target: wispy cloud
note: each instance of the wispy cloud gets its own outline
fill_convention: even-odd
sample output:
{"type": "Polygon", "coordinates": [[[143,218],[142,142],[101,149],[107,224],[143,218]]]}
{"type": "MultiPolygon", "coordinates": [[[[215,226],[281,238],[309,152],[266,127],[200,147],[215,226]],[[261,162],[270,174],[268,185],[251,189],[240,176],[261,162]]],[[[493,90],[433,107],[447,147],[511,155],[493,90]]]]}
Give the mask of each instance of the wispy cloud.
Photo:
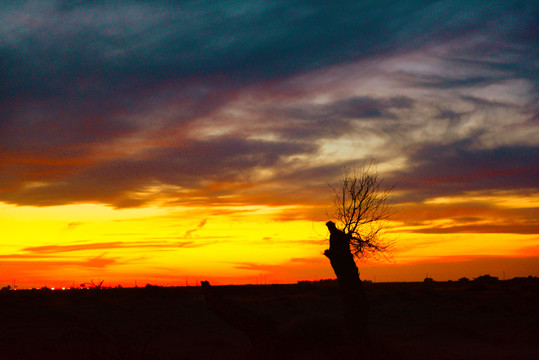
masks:
{"type": "Polygon", "coordinates": [[[0,269],[5,268],[11,271],[16,270],[18,274],[22,275],[29,271],[34,271],[53,270],[73,268],[105,268],[114,265],[118,265],[125,264],[129,260],[120,260],[116,257],[107,257],[105,252],[104,253],[95,257],[75,259],[65,259],[53,256],[45,255],[23,255],[17,254],[0,256],[0,269]]]}
{"type": "MultiPolygon", "coordinates": [[[[179,241],[174,242],[168,241],[170,242],[103,242],[79,244],[61,245],[49,245],[23,248],[21,251],[28,252],[34,254],[57,254],[69,252],[73,252],[93,250],[108,250],[119,249],[144,248],[171,249],[181,247],[193,247],[204,246],[201,244],[196,244],[191,241],[179,241]]],[[[20,256],[25,256],[24,254],[20,256]]]]}
{"type": "Polygon", "coordinates": [[[476,190],[527,189],[536,189],[539,182],[539,170],[533,164],[539,163],[539,146],[516,145],[487,148],[480,146],[481,142],[477,137],[467,138],[449,144],[426,144],[410,154],[411,168],[400,172],[392,179],[399,184],[400,189],[416,190],[415,194],[428,197],[437,193],[447,195],[476,190]]]}
{"type": "Polygon", "coordinates": [[[85,261],[81,262],[81,266],[93,268],[104,268],[118,263],[118,260],[115,258],[107,258],[105,253],[102,254],[96,257],[88,259],[85,261]]]}
{"type": "Polygon", "coordinates": [[[207,222],[207,219],[203,219],[194,229],[187,230],[184,236],[184,238],[188,238],[189,237],[195,232],[202,228],[207,222]]]}

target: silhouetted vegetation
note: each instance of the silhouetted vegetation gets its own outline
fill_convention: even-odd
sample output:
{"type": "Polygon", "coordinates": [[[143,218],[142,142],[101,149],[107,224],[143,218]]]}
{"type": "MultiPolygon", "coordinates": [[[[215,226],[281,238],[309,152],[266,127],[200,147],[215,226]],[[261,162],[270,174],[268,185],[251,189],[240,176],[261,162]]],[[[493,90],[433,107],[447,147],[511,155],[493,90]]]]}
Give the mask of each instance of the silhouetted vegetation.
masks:
{"type": "Polygon", "coordinates": [[[284,350],[284,340],[282,336],[272,320],[268,317],[244,308],[229,300],[224,298],[208,281],[201,281],[201,287],[206,299],[210,305],[213,311],[234,327],[243,332],[250,339],[252,346],[252,352],[251,357],[258,359],[266,359],[270,360],[281,358],[284,350]]]}
{"type": "Polygon", "coordinates": [[[362,348],[360,356],[366,356],[367,349],[370,345],[368,329],[369,306],[354,258],[361,260],[386,254],[392,245],[381,235],[385,225],[384,221],[388,219],[392,212],[388,203],[388,199],[391,188],[383,188],[383,180],[379,178],[375,168],[371,164],[352,171],[347,169],[338,187],[333,188],[334,198],[335,218],[340,226],[329,220],[326,224],[330,233],[329,242],[329,249],[324,251],[324,255],[328,258],[337,277],[344,307],[344,338],[346,342],[348,356],[359,356],[354,348],[358,346],[362,348]]]}
{"type": "Polygon", "coordinates": [[[393,243],[383,235],[386,223],[393,211],[388,201],[392,187],[386,187],[383,180],[379,176],[373,162],[356,169],[346,169],[339,185],[333,188],[334,195],[333,199],[334,217],[337,222],[335,226],[347,235],[349,247],[354,256],[360,260],[387,255],[393,243]]]}
{"type": "Polygon", "coordinates": [[[312,280],[310,281],[306,280],[298,281],[297,284],[300,285],[306,285],[329,286],[338,286],[338,282],[337,279],[321,279],[317,280],[312,280]]]}
{"type": "Polygon", "coordinates": [[[105,280],[102,280],[98,282],[97,283],[93,281],[93,279],[89,282],[80,284],[80,287],[83,288],[87,288],[94,289],[98,290],[102,288],[104,281],[105,280]]]}
{"type": "Polygon", "coordinates": [[[474,281],[478,282],[489,281],[498,281],[498,277],[494,277],[489,275],[490,274],[486,274],[486,275],[479,276],[475,278],[474,277],[474,281]]]}
{"type": "MultiPolygon", "coordinates": [[[[177,288],[152,286],[136,288],[113,288],[94,291],[80,289],[66,290],[21,290],[0,292],[0,359],[73,359],[196,360],[200,359],[249,360],[260,351],[247,334],[209,308],[200,287],[177,288]]],[[[371,355],[365,359],[417,360],[428,359],[539,359],[539,349],[536,344],[539,291],[539,279],[531,277],[481,283],[483,291],[473,291],[474,282],[434,282],[429,291],[425,291],[424,283],[366,283],[372,310],[369,325],[371,333],[371,355]]],[[[340,360],[352,358],[336,350],[342,345],[343,312],[340,289],[329,280],[300,285],[232,286],[214,287],[220,297],[234,306],[264,319],[270,319],[273,327],[285,340],[278,359],[340,360]]],[[[354,352],[364,353],[362,348],[355,347],[354,352]]]]}

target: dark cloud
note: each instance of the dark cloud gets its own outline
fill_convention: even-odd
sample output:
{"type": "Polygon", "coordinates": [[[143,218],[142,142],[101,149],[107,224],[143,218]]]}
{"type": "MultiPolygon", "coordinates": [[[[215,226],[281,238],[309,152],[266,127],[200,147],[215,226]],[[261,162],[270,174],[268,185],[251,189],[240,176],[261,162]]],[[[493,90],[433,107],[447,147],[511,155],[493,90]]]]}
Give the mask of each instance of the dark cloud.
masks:
{"type": "Polygon", "coordinates": [[[76,159],[89,154],[92,150],[89,145],[96,145],[105,144],[114,139],[132,134],[140,127],[135,124],[126,120],[123,114],[115,113],[114,109],[108,108],[104,103],[62,103],[68,99],[60,100],[53,102],[30,102],[22,103],[8,116],[4,117],[0,127],[2,131],[0,138],[2,142],[2,152],[21,156],[26,154],[31,156],[58,159],[76,159]]]}
{"type": "Polygon", "coordinates": [[[325,110],[327,113],[329,118],[336,119],[348,119],[352,120],[371,119],[398,119],[398,112],[404,109],[408,109],[413,108],[414,100],[408,97],[402,96],[383,99],[368,97],[357,97],[338,101],[326,106],[325,110]]]}
{"type": "Polygon", "coordinates": [[[272,78],[352,60],[413,49],[426,44],[465,38],[480,32],[496,34],[513,34],[497,41],[534,41],[532,26],[537,11],[534,6],[509,3],[459,4],[449,1],[428,2],[418,1],[390,2],[382,5],[374,1],[355,3],[340,1],[329,3],[296,2],[292,5],[288,2],[243,1],[227,2],[198,1],[176,2],[125,1],[112,4],[95,1],[74,4],[68,1],[44,1],[40,2],[20,2],[2,5],[3,60],[10,71],[1,73],[12,96],[39,97],[48,94],[82,94],[101,97],[124,92],[137,87],[149,88],[164,80],[220,74],[240,80],[272,78]]]}
{"type": "Polygon", "coordinates": [[[364,96],[365,97],[356,97],[337,101],[322,107],[322,112],[328,117],[336,119],[342,118],[347,119],[359,119],[396,118],[396,114],[391,111],[412,107],[414,102],[413,99],[404,96],[382,99],[364,96]]]}
{"type": "Polygon", "coordinates": [[[80,83],[90,83],[90,89],[102,95],[104,89],[121,91],[135,82],[145,84],[173,77],[198,76],[216,73],[258,78],[302,71],[405,47],[417,46],[441,37],[451,38],[465,35],[478,27],[483,27],[511,11],[511,5],[495,8],[460,5],[456,7],[449,3],[399,2],[384,4],[383,9],[375,1],[358,4],[341,1],[324,4],[299,1],[292,6],[287,2],[242,1],[232,2],[191,1],[179,3],[173,1],[163,2],[126,1],[109,4],[97,1],[73,4],[67,1],[44,1],[2,5],[4,46],[10,56],[5,58],[12,69],[6,76],[15,87],[17,93],[34,94],[64,92],[80,83]]]}
{"type": "Polygon", "coordinates": [[[414,83],[414,85],[421,88],[438,89],[448,89],[468,87],[484,86],[492,84],[504,79],[504,78],[489,76],[476,76],[460,78],[449,77],[445,77],[438,75],[414,75],[410,78],[414,83]]]}
{"type": "Polygon", "coordinates": [[[502,146],[491,148],[484,148],[480,146],[480,142],[469,138],[457,142],[446,144],[428,144],[420,146],[409,154],[411,168],[392,175],[390,180],[396,183],[399,189],[413,191],[418,196],[452,195],[475,190],[495,190],[536,189],[539,182],[539,147],[522,145],[502,146]]]}
{"type": "MultiPolygon", "coordinates": [[[[360,160],[325,159],[336,166],[325,166],[314,160],[320,154],[321,142],[340,138],[354,133],[366,138],[356,125],[372,121],[367,135],[383,137],[388,147],[409,156],[410,168],[394,176],[405,189],[455,193],[466,189],[514,187],[533,188],[538,180],[532,164],[537,160],[537,147],[517,142],[497,147],[477,148],[459,138],[435,145],[439,139],[413,139],[412,132],[431,123],[410,122],[403,113],[424,107],[426,100],[417,94],[367,95],[348,94],[318,102],[271,103],[244,121],[245,128],[227,131],[217,119],[229,119],[225,126],[241,116],[229,109],[239,97],[248,97],[250,86],[279,83],[296,76],[352,63],[372,63],[420,50],[443,64],[437,70],[454,69],[467,71],[425,73],[410,71],[392,71],[411,87],[429,92],[429,101],[437,102],[435,120],[463,124],[473,113],[495,108],[509,108],[529,115],[529,126],[536,126],[537,111],[530,99],[537,98],[538,78],[536,25],[539,11],[534,2],[492,2],[412,1],[376,2],[244,1],[224,2],[202,1],[123,1],[112,3],[97,1],[78,2],[73,1],[12,1],[0,3],[0,200],[8,203],[43,206],[82,202],[106,203],[118,207],[137,207],[167,196],[171,203],[233,194],[270,203],[307,201],[327,178],[332,179],[342,165],[360,160]],[[473,111],[439,104],[442,92],[481,89],[510,80],[526,80],[534,90],[525,109],[472,92],[460,93],[457,98],[476,107],[473,111]],[[250,191],[245,188],[258,169],[276,173],[270,178],[280,189],[263,181],[250,191]],[[236,184],[210,190],[211,184],[236,184]],[[410,141],[420,142],[409,149],[410,141]]],[[[287,93],[286,84],[276,92],[287,93]]],[[[387,153],[374,155],[388,159],[387,153]]]]}
{"type": "Polygon", "coordinates": [[[448,109],[441,107],[439,108],[438,109],[438,113],[435,117],[435,119],[445,119],[449,120],[453,124],[461,122],[462,118],[469,114],[469,112],[458,112],[448,109]]]}
{"type": "Polygon", "coordinates": [[[266,131],[275,133],[282,137],[289,139],[303,139],[318,140],[326,138],[337,138],[347,133],[354,131],[354,122],[360,120],[393,119],[397,119],[399,110],[412,108],[414,103],[413,99],[404,96],[385,98],[378,98],[366,96],[338,100],[322,105],[318,105],[310,103],[299,106],[278,108],[265,111],[261,110],[264,117],[271,118],[275,124],[267,127],[266,131]]]}
{"type": "Polygon", "coordinates": [[[475,96],[469,95],[463,95],[459,97],[461,98],[461,99],[472,104],[477,108],[483,108],[481,109],[490,108],[499,108],[497,107],[506,108],[513,108],[517,107],[513,104],[508,103],[499,101],[491,100],[475,96]]]}
{"type": "MultiPolygon", "coordinates": [[[[201,189],[213,182],[248,182],[249,172],[257,168],[271,168],[283,164],[286,157],[299,154],[311,154],[317,150],[316,145],[301,143],[258,141],[233,138],[222,138],[209,141],[194,141],[175,148],[168,148],[153,150],[137,158],[103,162],[93,166],[80,167],[79,172],[65,176],[54,176],[44,175],[41,181],[46,182],[42,185],[30,187],[22,185],[7,193],[1,193],[0,198],[5,202],[43,206],[82,202],[101,202],[120,207],[133,207],[142,205],[155,199],[136,194],[145,192],[149,186],[166,184],[193,189],[201,189]]],[[[213,193],[205,196],[217,195],[213,193]]]]}

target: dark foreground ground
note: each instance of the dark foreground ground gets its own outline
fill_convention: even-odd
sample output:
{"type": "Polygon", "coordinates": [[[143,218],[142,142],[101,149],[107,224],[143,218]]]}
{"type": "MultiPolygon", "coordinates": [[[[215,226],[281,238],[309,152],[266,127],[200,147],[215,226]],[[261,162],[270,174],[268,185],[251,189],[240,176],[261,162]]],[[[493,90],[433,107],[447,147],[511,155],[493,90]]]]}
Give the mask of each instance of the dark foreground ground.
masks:
{"type": "MultiPolygon", "coordinates": [[[[44,291],[0,291],[0,359],[250,359],[257,353],[248,337],[213,312],[205,300],[200,287],[180,288],[147,287],[131,289],[44,291]]],[[[368,358],[407,359],[539,359],[539,282],[536,278],[478,283],[395,283],[365,284],[371,306],[370,343],[371,350],[368,358]]],[[[221,295],[233,303],[273,322],[285,341],[283,359],[330,359],[343,358],[335,352],[341,345],[342,311],[338,289],[334,283],[217,287],[221,295]]],[[[363,349],[358,347],[357,352],[362,353],[363,349]]]]}

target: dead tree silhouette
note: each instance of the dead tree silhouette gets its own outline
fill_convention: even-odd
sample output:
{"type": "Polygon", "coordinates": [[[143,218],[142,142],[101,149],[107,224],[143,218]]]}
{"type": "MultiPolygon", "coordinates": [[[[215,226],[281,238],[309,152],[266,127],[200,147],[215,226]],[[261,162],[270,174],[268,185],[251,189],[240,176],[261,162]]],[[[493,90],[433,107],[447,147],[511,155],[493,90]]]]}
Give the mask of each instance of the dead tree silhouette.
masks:
{"type": "Polygon", "coordinates": [[[330,233],[329,242],[329,249],[325,250],[324,254],[329,260],[338,280],[344,307],[344,335],[347,343],[362,346],[366,346],[368,342],[368,330],[369,306],[363,285],[360,279],[359,271],[354,258],[361,260],[373,257],[384,256],[389,251],[392,244],[382,236],[385,222],[392,213],[388,200],[389,194],[392,188],[385,188],[372,163],[355,170],[346,169],[338,188],[333,188],[335,213],[334,217],[338,223],[339,227],[332,221],[328,221],[326,225],[330,233]]]}
{"type": "Polygon", "coordinates": [[[102,280],[97,283],[94,282],[92,278],[91,282],[87,283],[84,283],[80,284],[80,287],[84,288],[84,287],[92,289],[96,289],[97,290],[101,289],[104,282],[104,280],[102,280]]]}

